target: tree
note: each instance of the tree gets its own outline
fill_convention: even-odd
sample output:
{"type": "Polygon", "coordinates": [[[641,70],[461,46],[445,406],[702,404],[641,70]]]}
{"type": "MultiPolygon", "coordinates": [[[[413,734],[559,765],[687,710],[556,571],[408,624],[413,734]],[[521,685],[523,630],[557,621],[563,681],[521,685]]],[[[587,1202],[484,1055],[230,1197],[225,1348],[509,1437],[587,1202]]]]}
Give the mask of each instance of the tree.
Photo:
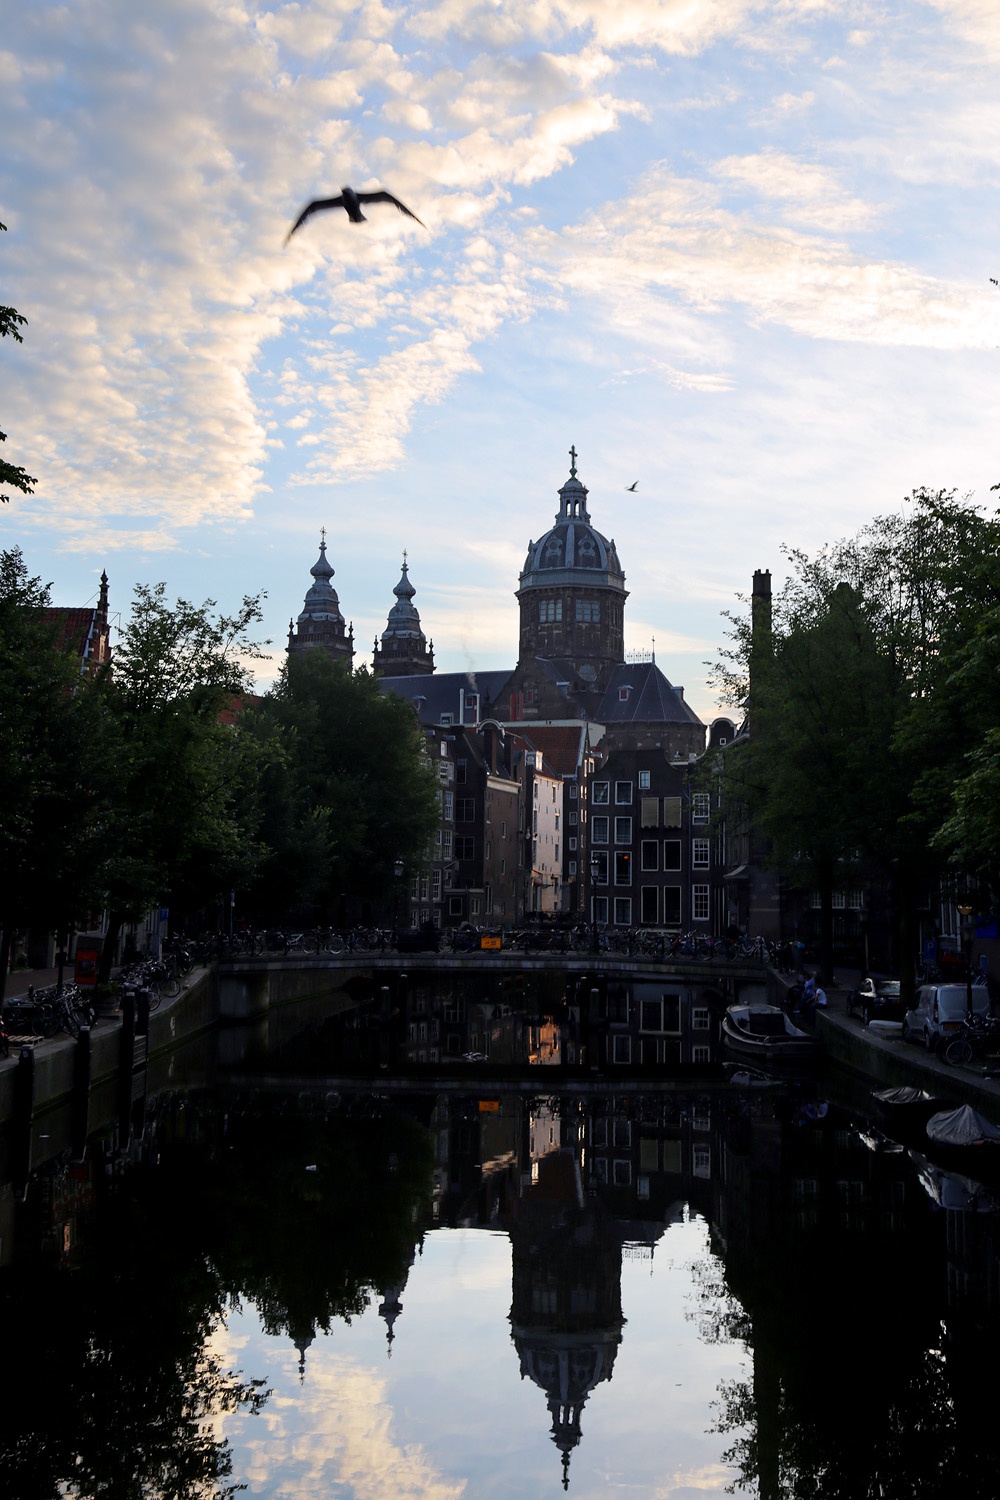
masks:
{"type": "Polygon", "coordinates": [[[831,914],[827,905],[832,885],[861,870],[888,889],[897,918],[901,975],[912,983],[917,893],[941,875],[947,851],[957,858],[971,824],[958,818],[963,804],[971,813],[990,767],[989,742],[982,739],[982,701],[993,703],[999,634],[987,624],[1000,618],[1000,530],[974,506],[948,492],[916,492],[910,513],[878,518],[853,538],[824,548],[814,558],[789,550],[792,571],[774,605],[772,636],[763,650],[748,618],[732,619],[731,646],[715,675],[726,700],[748,708],[749,737],[726,761],[727,796],[747,808],[751,821],[770,839],[772,858],[786,881],[820,889],[824,909],[822,966],[829,969],[831,914]]]}
{"type": "Polygon", "coordinates": [[[42,613],[50,601],[48,587],[30,575],[19,548],[0,553],[0,702],[0,772],[4,809],[0,825],[0,997],[16,933],[34,925],[64,933],[97,895],[96,873],[103,820],[98,795],[103,773],[95,685],[80,675],[78,658],[60,646],[57,626],[42,613]]]}
{"type": "Polygon", "coordinates": [[[136,587],[132,611],[115,651],[113,670],[105,685],[105,730],[112,777],[107,800],[107,835],[101,876],[109,907],[109,931],[101,967],[108,970],[118,933],[125,920],[137,920],[153,903],[196,909],[236,883],[244,883],[260,855],[247,798],[242,797],[244,817],[237,815],[247,763],[242,755],[240,737],[222,717],[251,692],[246,662],[263,654],[246,632],[261,617],[260,598],[246,597],[232,616],[216,615],[214,600],[196,606],[182,599],[169,607],[164,584],[136,587]]]}
{"type": "MultiPolygon", "coordinates": [[[[6,484],[27,494],[32,494],[36,480],[21,467],[0,458],[0,491],[6,484]]],[[[0,338],[11,337],[18,343],[24,342],[18,328],[26,325],[27,319],[13,307],[0,305],[0,338]]],[[[0,492],[0,499],[0,503],[8,503],[10,497],[0,492]]],[[[8,435],[0,430],[0,442],[5,442],[8,435]]],[[[6,232],[6,226],[0,222],[0,231],[6,232]]]]}
{"type": "Polygon", "coordinates": [[[364,670],[353,673],[320,649],[292,659],[283,670],[275,690],[243,718],[242,728],[268,747],[264,781],[261,835],[272,849],[253,894],[260,914],[271,918],[297,911],[302,917],[337,913],[342,893],[358,903],[389,899],[397,859],[411,871],[422,864],[439,818],[439,794],[418,723],[408,705],[394,695],[381,693],[377,680],[364,670]]]}

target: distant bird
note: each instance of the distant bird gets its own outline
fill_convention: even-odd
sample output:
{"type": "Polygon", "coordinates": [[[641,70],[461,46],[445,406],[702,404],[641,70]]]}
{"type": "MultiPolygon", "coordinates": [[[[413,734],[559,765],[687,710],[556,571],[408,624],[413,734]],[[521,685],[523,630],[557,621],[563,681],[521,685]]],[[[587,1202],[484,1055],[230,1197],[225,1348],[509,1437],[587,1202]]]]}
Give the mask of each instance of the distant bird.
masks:
{"type": "Polygon", "coordinates": [[[997,278],[989,277],[990,282],[995,285],[1000,286],[1000,282],[997,278]]]}
{"type": "Polygon", "coordinates": [[[351,188],[344,185],[339,196],[331,198],[314,200],[307,204],[286,236],[285,244],[301,225],[316,212],[329,209],[344,208],[351,222],[356,223],[366,222],[366,218],[361,209],[361,204],[384,202],[394,205],[400,212],[413,219],[424,228],[422,221],[398,199],[386,191],[357,192],[351,188]]]}
{"type": "Polygon", "coordinates": [[[626,487],[626,492],[635,492],[637,489],[638,480],[631,485],[626,487]]]}

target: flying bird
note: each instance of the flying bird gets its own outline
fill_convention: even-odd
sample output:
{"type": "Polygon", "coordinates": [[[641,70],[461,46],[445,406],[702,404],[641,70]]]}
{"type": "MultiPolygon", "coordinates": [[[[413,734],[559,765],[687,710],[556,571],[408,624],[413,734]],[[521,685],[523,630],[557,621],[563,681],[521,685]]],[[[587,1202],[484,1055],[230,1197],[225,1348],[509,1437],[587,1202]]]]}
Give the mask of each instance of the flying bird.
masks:
{"type": "Polygon", "coordinates": [[[425,227],[416,215],[397,198],[385,190],[358,192],[345,185],[337,197],[313,200],[304,208],[286,236],[285,244],[301,225],[316,212],[329,209],[344,208],[352,223],[366,222],[366,217],[361,210],[361,204],[384,202],[392,204],[402,213],[425,227]]]}
{"type": "Polygon", "coordinates": [[[637,489],[638,480],[629,486],[625,487],[627,492],[635,492],[637,489]]]}

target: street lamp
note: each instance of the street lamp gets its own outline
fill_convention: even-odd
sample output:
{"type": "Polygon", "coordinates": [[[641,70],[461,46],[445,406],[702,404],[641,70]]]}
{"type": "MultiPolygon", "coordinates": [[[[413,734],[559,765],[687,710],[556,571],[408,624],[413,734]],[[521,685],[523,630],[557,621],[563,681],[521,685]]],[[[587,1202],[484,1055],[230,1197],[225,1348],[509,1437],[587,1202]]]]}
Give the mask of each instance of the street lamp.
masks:
{"type": "Polygon", "coordinates": [[[399,898],[401,882],[404,871],[404,863],[403,859],[396,859],[394,866],[394,898],[393,921],[393,944],[398,947],[399,925],[399,898]]]}
{"type": "Polygon", "coordinates": [[[962,942],[965,964],[967,1009],[967,1013],[970,1017],[972,1013],[972,967],[971,963],[972,933],[973,928],[971,918],[973,908],[971,904],[957,904],[957,909],[962,919],[962,942]]]}
{"type": "Polygon", "coordinates": [[[592,950],[595,954],[599,952],[599,945],[598,928],[596,914],[596,885],[601,866],[600,857],[594,852],[590,860],[591,888],[591,915],[592,937],[592,950]]]}

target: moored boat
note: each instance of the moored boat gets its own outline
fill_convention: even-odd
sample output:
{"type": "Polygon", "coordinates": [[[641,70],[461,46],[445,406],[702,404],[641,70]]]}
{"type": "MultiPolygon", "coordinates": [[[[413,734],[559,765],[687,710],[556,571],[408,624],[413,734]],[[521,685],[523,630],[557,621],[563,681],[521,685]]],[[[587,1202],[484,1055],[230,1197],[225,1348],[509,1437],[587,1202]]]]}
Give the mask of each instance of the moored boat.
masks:
{"type": "Polygon", "coordinates": [[[727,1008],[722,1024],[724,1040],[730,1049],[742,1056],[769,1063],[806,1060],[814,1056],[819,1048],[814,1038],[796,1026],[781,1008],[765,1005],[735,1005],[727,1008]]]}

